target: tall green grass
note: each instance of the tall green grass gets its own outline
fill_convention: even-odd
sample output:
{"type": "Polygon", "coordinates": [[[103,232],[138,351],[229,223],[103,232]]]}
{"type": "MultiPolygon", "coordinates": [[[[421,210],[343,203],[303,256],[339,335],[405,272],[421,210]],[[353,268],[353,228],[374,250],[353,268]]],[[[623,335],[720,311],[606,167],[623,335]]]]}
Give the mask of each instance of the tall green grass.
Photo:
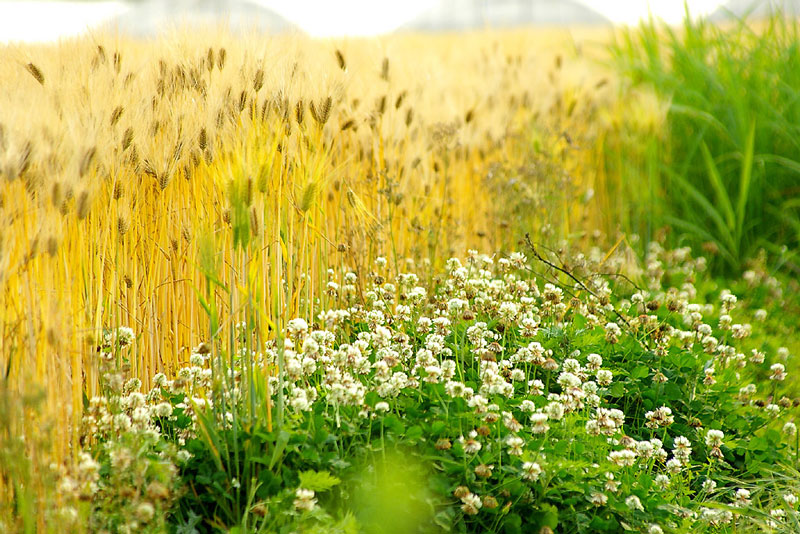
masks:
{"type": "Polygon", "coordinates": [[[729,26],[717,26],[706,20],[691,21],[688,17],[682,28],[676,29],[652,20],[635,30],[621,32],[610,48],[616,66],[634,86],[648,86],[669,103],[659,148],[644,160],[626,159],[626,163],[634,165],[641,180],[622,192],[634,199],[640,216],[631,218],[641,223],[635,230],[648,233],[663,225],[670,225],[684,242],[716,254],[715,267],[719,272],[735,272],[762,247],[792,269],[799,270],[800,220],[800,44],[797,21],[775,12],[767,21],[740,20],[729,26]],[[657,194],[639,195],[645,189],[651,192],[653,175],[657,194]]]}

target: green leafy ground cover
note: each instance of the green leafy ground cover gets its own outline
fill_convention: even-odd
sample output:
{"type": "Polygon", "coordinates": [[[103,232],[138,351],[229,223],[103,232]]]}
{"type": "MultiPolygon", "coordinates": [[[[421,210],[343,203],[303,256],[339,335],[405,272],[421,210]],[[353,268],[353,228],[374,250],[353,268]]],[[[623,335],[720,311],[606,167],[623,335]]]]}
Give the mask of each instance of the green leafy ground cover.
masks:
{"type": "Polygon", "coordinates": [[[615,254],[537,251],[490,257],[472,252],[463,260],[453,259],[429,286],[413,270],[393,278],[383,260],[372,266],[359,296],[353,272],[330,272],[329,294],[337,306],[319,312],[313,324],[294,319],[279,340],[258,348],[246,323],[240,325],[238,339],[203,343],[175,380],[156,376],[154,389],[141,393],[138,379],[125,380],[125,354],[135,342],[135,331],[110,331],[104,346],[104,396],[91,399],[83,428],[89,442],[77,471],[62,474],[60,516],[106,532],[622,532],[698,532],[797,531],[797,389],[788,370],[796,347],[784,347],[773,331],[793,304],[783,285],[757,266],[725,288],[707,274],[704,259],[693,259],[687,249],[668,251],[654,243],[640,268],[618,249],[615,254]],[[264,367],[282,369],[278,377],[264,378],[264,367]]]}

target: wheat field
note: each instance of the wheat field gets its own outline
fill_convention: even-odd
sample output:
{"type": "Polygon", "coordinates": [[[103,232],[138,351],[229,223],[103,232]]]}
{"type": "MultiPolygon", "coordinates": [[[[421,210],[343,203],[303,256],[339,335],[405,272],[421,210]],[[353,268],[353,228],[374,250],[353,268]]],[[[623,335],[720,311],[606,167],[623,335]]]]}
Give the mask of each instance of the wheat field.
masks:
{"type": "MultiPolygon", "coordinates": [[[[302,37],[239,37],[217,30],[183,31],[145,43],[102,34],[47,46],[6,46],[0,53],[0,159],[0,365],[13,391],[45,396],[43,419],[54,422],[47,452],[58,462],[75,454],[84,399],[97,392],[96,352],[105,331],[124,324],[138,333],[129,366],[146,384],[155,372],[172,373],[189,358],[191,348],[245,320],[254,321],[265,339],[291,316],[311,318],[311,304],[337,297],[325,289],[330,269],[340,277],[345,263],[367,273],[374,258],[385,255],[396,273],[412,263],[429,266],[468,249],[507,250],[521,235],[508,219],[507,198],[524,199],[521,215],[537,222],[526,231],[564,236],[588,218],[599,216],[577,199],[591,192],[597,172],[582,172],[614,95],[605,73],[586,56],[600,34],[547,31],[449,36],[393,36],[379,40],[315,41],[302,37]],[[211,322],[203,303],[219,302],[219,315],[211,322]],[[256,317],[244,317],[243,302],[255,303],[256,317]]],[[[17,421],[22,435],[34,433],[40,421],[34,417],[17,421]]]]}

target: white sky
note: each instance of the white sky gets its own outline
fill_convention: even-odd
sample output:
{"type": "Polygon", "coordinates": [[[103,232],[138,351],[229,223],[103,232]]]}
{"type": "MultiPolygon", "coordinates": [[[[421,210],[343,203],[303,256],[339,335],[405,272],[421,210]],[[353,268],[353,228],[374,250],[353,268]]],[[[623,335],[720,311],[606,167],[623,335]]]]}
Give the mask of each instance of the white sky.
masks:
{"type": "MultiPolygon", "coordinates": [[[[434,0],[254,0],[258,3],[274,10],[312,35],[319,36],[342,35],[368,35],[387,32],[408,21],[434,3],[434,0]]],[[[0,1],[0,42],[18,41],[41,42],[79,34],[92,27],[125,12],[128,8],[124,3],[117,1],[89,2],[49,2],[40,0],[12,1],[0,1]]],[[[683,19],[685,0],[580,0],[618,24],[634,24],[650,13],[671,23],[676,23],[683,19]]],[[[719,0],[690,0],[690,8],[693,15],[710,13],[723,2],[719,0]]]]}

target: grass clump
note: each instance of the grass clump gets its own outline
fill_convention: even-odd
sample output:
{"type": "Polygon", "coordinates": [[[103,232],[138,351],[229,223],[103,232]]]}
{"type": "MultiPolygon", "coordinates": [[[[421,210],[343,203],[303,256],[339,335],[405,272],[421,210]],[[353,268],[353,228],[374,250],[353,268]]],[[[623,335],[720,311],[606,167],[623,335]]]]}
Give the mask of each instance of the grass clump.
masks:
{"type": "MultiPolygon", "coordinates": [[[[646,85],[667,103],[666,117],[648,151],[636,159],[626,159],[633,167],[626,183],[619,184],[626,198],[639,201],[640,217],[631,221],[634,230],[652,236],[656,228],[666,224],[696,249],[711,254],[713,269],[718,272],[740,272],[745,262],[763,247],[774,257],[782,257],[787,268],[798,271],[797,249],[800,244],[800,196],[797,186],[800,175],[800,149],[797,125],[800,120],[800,41],[795,20],[778,12],[765,21],[740,20],[730,25],[718,26],[706,20],[687,20],[681,28],[674,29],[652,20],[635,30],[623,32],[610,49],[618,68],[634,86],[646,85]]],[[[642,154],[641,147],[631,147],[634,152],[642,154]]],[[[634,135],[633,144],[643,139],[634,135]]]]}

